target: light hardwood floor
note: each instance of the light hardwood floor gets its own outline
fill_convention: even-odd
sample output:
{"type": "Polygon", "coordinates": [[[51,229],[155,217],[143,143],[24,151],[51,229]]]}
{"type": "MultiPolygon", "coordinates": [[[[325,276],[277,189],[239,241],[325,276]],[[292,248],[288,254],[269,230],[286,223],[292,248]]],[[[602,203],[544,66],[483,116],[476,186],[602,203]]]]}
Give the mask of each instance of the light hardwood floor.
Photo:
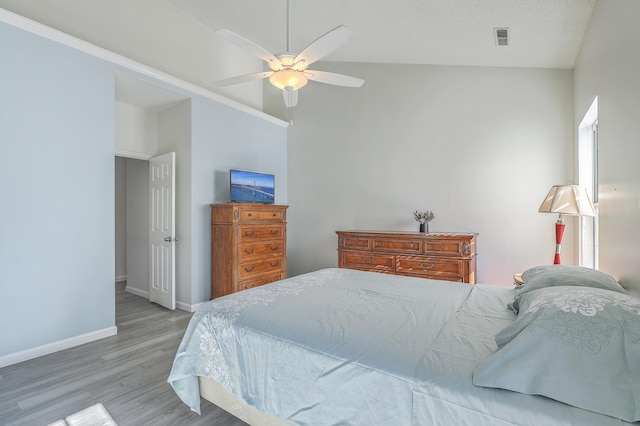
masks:
{"type": "Polygon", "coordinates": [[[116,283],[116,320],[118,335],[0,369],[0,425],[45,425],[97,403],[103,404],[119,426],[164,425],[205,425],[238,426],[246,424],[209,402],[202,399],[202,415],[191,412],[179,399],[166,381],[178,346],[192,314],[179,310],[171,311],[124,291],[125,283],[116,283]]]}

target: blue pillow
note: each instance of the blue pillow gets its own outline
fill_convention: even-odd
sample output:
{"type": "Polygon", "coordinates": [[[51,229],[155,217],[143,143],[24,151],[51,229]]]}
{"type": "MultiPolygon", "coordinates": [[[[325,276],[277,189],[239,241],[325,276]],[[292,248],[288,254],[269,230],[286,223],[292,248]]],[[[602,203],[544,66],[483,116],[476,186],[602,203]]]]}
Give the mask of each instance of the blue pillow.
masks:
{"type": "Polygon", "coordinates": [[[622,293],[627,294],[627,291],[610,275],[590,268],[566,265],[545,265],[531,268],[522,273],[523,285],[516,289],[516,296],[513,302],[507,306],[517,314],[519,312],[520,298],[525,294],[542,288],[560,286],[580,286],[605,289],[622,293]]]}
{"type": "Polygon", "coordinates": [[[640,299],[623,293],[598,288],[574,286],[559,286],[531,291],[521,296],[521,308],[517,320],[496,335],[495,340],[500,349],[473,372],[473,383],[477,386],[506,389],[527,394],[542,395],[570,405],[621,419],[629,422],[640,421],[640,299]]]}

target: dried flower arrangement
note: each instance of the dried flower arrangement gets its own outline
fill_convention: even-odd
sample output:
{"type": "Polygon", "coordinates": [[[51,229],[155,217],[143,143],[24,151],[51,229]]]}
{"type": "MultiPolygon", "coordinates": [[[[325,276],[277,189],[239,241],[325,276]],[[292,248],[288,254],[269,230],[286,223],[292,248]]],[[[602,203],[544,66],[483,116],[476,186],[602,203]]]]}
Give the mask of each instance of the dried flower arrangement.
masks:
{"type": "Polygon", "coordinates": [[[419,211],[417,210],[413,213],[414,215],[415,220],[421,223],[426,223],[432,220],[435,216],[433,212],[433,211],[428,210],[424,211],[419,211]]]}

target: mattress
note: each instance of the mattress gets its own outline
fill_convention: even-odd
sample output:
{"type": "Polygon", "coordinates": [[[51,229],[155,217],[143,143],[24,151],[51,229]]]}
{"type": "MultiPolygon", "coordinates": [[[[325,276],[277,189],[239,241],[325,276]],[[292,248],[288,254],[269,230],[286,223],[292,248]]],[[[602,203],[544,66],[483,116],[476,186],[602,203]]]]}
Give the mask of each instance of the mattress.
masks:
{"type": "Polygon", "coordinates": [[[514,297],[514,289],[481,284],[473,285],[342,269],[324,269],[212,300],[195,313],[179,348],[168,380],[178,395],[193,411],[200,412],[200,378],[214,381],[236,398],[259,412],[277,417],[292,425],[389,425],[467,424],[482,425],[566,425],[581,424],[615,425],[626,424],[620,420],[583,410],[546,398],[498,389],[475,387],[470,380],[473,370],[496,351],[494,335],[515,320],[515,314],[506,306],[514,297]]]}

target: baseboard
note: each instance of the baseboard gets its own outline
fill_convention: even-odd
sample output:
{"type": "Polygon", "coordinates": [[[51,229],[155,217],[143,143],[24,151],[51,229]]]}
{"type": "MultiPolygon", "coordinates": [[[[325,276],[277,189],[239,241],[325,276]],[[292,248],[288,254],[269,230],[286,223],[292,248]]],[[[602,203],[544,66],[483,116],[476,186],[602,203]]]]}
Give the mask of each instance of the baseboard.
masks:
{"type": "Polygon", "coordinates": [[[144,298],[148,300],[149,298],[149,292],[135,287],[129,286],[128,285],[125,287],[125,291],[130,293],[144,298]]]}
{"type": "MultiPolygon", "coordinates": [[[[209,302],[207,301],[203,302],[201,302],[196,304],[190,305],[189,304],[189,308],[188,312],[195,312],[201,308],[199,307],[201,307],[207,303],[209,302]]],[[[188,309],[183,309],[186,310],[188,309]]]]}
{"type": "Polygon", "coordinates": [[[77,346],[97,340],[112,336],[117,334],[117,327],[114,326],[84,334],[44,345],[29,349],[0,356],[0,368],[46,355],[77,346]]]}
{"type": "Polygon", "coordinates": [[[181,302],[176,300],[176,308],[187,312],[192,312],[191,309],[191,305],[187,304],[188,303],[181,302]]]}
{"type": "Polygon", "coordinates": [[[191,312],[191,313],[195,312],[203,305],[208,302],[203,302],[195,304],[190,304],[178,301],[176,301],[176,306],[177,308],[187,312],[191,312]]]}
{"type": "Polygon", "coordinates": [[[115,277],[115,281],[116,283],[120,282],[127,281],[127,276],[125,275],[123,276],[117,276],[115,277]]]}

